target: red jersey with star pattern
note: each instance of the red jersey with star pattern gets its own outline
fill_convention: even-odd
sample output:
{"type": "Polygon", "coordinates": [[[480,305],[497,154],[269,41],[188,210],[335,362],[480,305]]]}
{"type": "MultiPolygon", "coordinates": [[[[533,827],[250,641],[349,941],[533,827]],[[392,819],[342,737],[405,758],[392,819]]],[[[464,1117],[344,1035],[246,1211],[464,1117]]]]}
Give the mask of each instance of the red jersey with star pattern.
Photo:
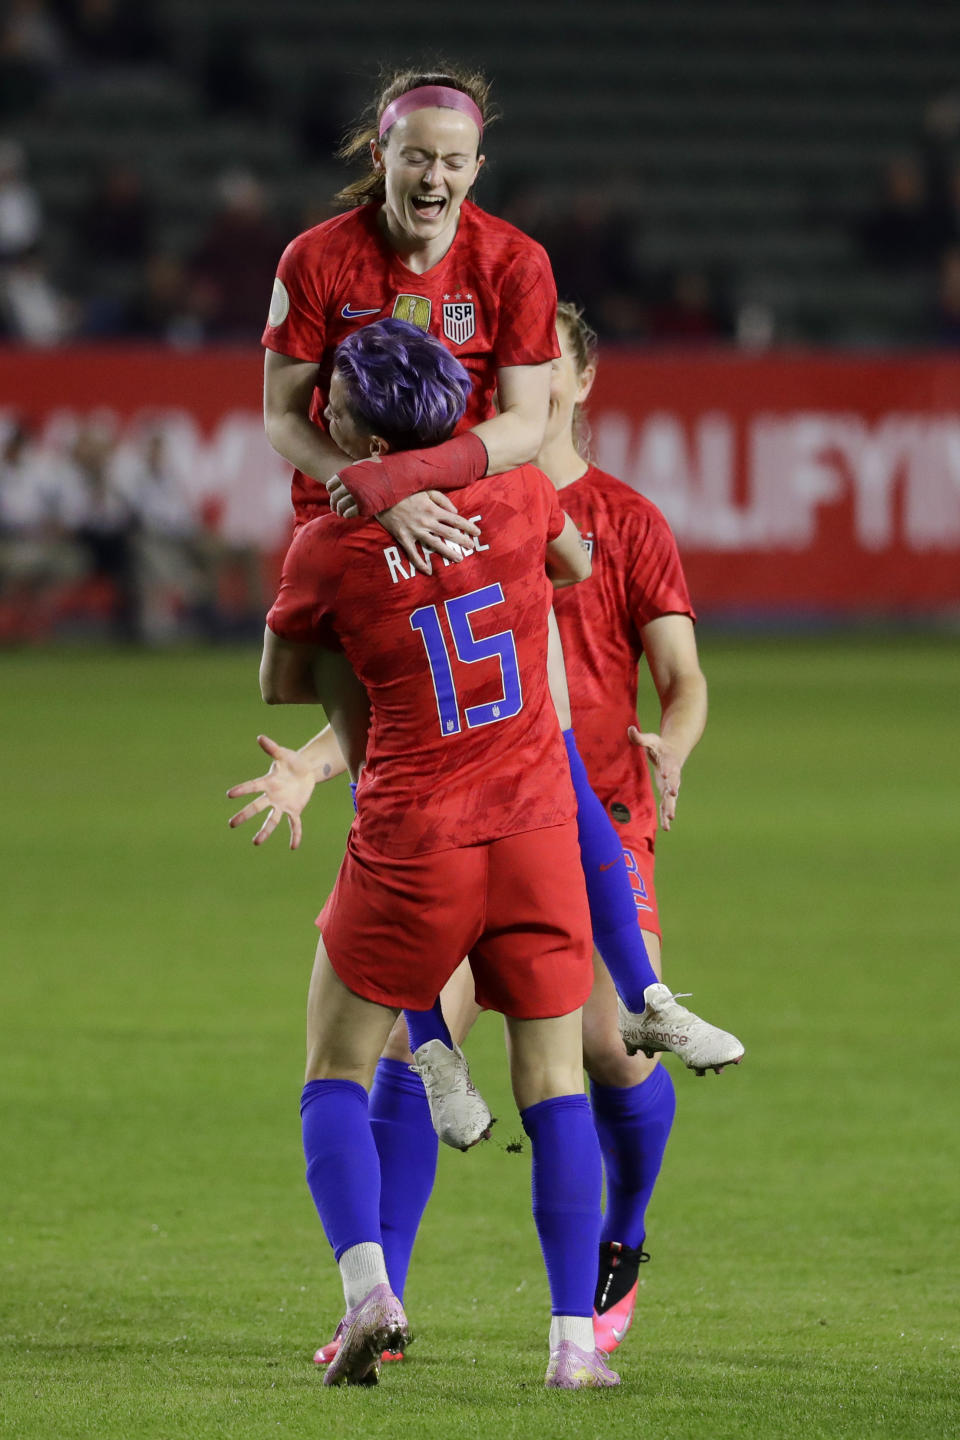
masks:
{"type": "MultiPolygon", "coordinates": [[[[556,290],[548,257],[542,247],[513,226],[464,201],[456,235],[444,258],[422,275],[411,271],[383,237],[378,222],[381,205],[364,205],[302,233],[287,246],[279,265],[262,345],[281,354],[320,365],[309,417],[322,427],[335,347],[359,326],[392,316],[407,320],[439,338],[466,367],[474,386],[466,412],[454,433],[460,433],[495,415],[496,370],[501,367],[541,364],[558,356],[555,328],[556,290]]],[[[293,479],[293,503],[299,519],[329,508],[326,489],[297,469],[293,479]]]]}
{"type": "Polygon", "coordinates": [[[555,593],[554,608],[562,638],[574,733],[593,789],[608,810],[615,803],[626,807],[632,825],[642,827],[652,840],[656,833],[657,807],[646,761],[627,739],[627,727],[637,721],[638,666],[644,652],[640,632],[645,624],[669,613],[695,618],[674,538],[663,515],[650,501],[621,481],[592,466],[582,478],[559,491],[560,504],[573,519],[592,552],[593,573],[587,580],[555,593]]]}
{"type": "Polygon", "coordinates": [[[432,575],[416,572],[377,521],[345,520],[328,513],[300,527],[285,558],[280,590],[266,623],[281,639],[342,649],[370,695],[372,712],[366,762],[357,793],[357,838],[380,853],[402,857],[481,844],[508,835],[560,825],[573,818],[576,808],[565,751],[547,681],[547,618],[554,592],[545,573],[546,545],[565,525],[556,492],[541,471],[528,465],[455,491],[458,510],[476,520],[482,535],[460,563],[448,563],[434,555],[432,575]]]}

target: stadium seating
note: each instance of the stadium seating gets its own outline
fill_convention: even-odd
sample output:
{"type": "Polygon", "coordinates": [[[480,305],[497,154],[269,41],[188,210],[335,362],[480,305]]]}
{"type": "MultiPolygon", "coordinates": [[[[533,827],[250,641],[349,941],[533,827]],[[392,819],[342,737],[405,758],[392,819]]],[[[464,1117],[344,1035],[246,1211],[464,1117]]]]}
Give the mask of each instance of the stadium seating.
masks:
{"type": "Polygon", "coordinates": [[[448,0],[422,0],[408,9],[377,0],[358,6],[351,0],[273,0],[266,11],[260,0],[158,0],[154,14],[165,41],[163,61],[127,72],[108,69],[76,74],[17,128],[50,219],[55,261],[69,250],[69,220],[93,171],[111,154],[135,159],[158,206],[161,246],[190,250],[212,209],[216,176],[229,165],[249,165],[269,186],[275,207],[291,231],[330,193],[338,174],[328,149],[319,149],[303,115],[320,112],[320,133],[341,133],[376,83],[377,67],[436,53],[438,36],[451,36],[450,50],[492,73],[504,122],[492,132],[480,199],[494,209],[526,186],[607,188],[634,221],[636,258],[651,269],[690,264],[722,277],[735,307],[752,301],[771,308],[783,339],[865,344],[923,339],[929,320],[933,274],[910,274],[895,283],[865,268],[854,226],[876,196],[884,158],[921,140],[925,105],[957,83],[960,9],[931,1],[734,0],[721,6],[706,0],[597,0],[585,8],[571,0],[498,0],[457,10],[453,29],[448,0]],[[224,33],[258,88],[258,113],[244,114],[242,106],[210,113],[202,87],[212,39],[224,33]]]}

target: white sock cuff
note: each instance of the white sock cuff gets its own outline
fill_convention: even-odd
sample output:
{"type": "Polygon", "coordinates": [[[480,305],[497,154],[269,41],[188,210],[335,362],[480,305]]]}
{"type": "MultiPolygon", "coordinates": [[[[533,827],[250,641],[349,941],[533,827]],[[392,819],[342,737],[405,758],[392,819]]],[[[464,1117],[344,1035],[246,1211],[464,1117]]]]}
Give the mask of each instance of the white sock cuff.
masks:
{"type": "Polygon", "coordinates": [[[359,1304],[376,1285],[388,1282],[382,1245],[372,1242],[362,1242],[344,1251],[340,1257],[339,1266],[343,1283],[345,1303],[348,1310],[359,1304]]]}
{"type": "Polygon", "coordinates": [[[588,1353],[592,1353],[596,1347],[595,1342],[592,1317],[568,1316],[552,1316],[550,1328],[549,1347],[551,1354],[562,1341],[569,1341],[588,1353]]]}

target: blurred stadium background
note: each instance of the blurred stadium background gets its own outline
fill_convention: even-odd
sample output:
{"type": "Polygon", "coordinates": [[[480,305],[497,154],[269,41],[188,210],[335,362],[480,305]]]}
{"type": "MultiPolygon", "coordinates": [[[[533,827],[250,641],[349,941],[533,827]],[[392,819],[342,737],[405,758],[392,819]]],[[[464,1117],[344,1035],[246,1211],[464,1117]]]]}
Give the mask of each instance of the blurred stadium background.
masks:
{"type": "Polygon", "coordinates": [[[583,304],[604,345],[592,421],[598,461],[656,499],[676,528],[702,618],[779,624],[832,619],[942,620],[960,605],[960,10],[939,0],[707,4],[609,0],[585,8],[568,0],[493,3],[455,14],[441,0],[421,0],[410,15],[392,5],[247,0],[7,0],[0,31],[0,638],[115,636],[142,643],[255,634],[286,537],[285,467],[264,443],[259,420],[260,332],[276,259],[287,238],[327,215],[342,173],[333,151],[375,89],[378,67],[446,50],[492,74],[502,119],[489,133],[478,200],[543,240],[563,294],[583,304]]]}
{"type": "Polygon", "coordinates": [[[476,6],[309,0],[7,0],[0,21],[0,749],[7,759],[0,1060],[0,1429],[19,1440],[312,1437],[592,1439],[611,1430],[591,1403],[561,1412],[541,1386],[545,1286],[528,1211],[529,1167],[505,1148],[519,1133],[493,1017],[471,1038],[471,1063],[501,1118],[492,1143],[466,1157],[445,1152],[407,1293],[421,1339],[375,1394],[320,1395],[309,1355],[339,1317],[340,1290],[303,1183],[296,1109],[312,919],[335,875],[351,810],[345,785],[328,786],[310,809],[304,849],[291,857],[279,835],[261,852],[227,829],[226,787],[256,771],[258,728],[298,744],[314,718],[264,713],[256,691],[256,642],[289,524],[288,473],[262,436],[260,329],[283,242],[329,212],[338,138],[375,90],[378,67],[441,52],[489,70],[503,119],[490,130],[478,200],[543,239],[565,295],[582,301],[603,342],[591,424],[598,461],[653,496],[674,523],[699,613],[712,721],[686,772],[679,823],[657,850],[668,964],[709,1012],[744,1035],[749,1063],[714,1083],[675,1073],[682,1112],[651,1212],[652,1252],[612,1428],[685,1440],[852,1440],[956,1434],[956,990],[960,503],[960,7],[934,0],[674,0],[492,0],[476,6]]]}

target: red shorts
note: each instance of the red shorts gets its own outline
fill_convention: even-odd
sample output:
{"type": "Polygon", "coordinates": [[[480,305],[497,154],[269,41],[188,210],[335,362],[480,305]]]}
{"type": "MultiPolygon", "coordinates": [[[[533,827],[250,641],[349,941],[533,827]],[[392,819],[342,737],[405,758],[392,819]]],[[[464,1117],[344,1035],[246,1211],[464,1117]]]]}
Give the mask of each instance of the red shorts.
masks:
{"type": "Polygon", "coordinates": [[[317,920],[333,969],[351,991],[372,1002],[395,1008],[428,1009],[465,955],[469,955],[478,1005],[519,1019],[550,1018],[570,1013],[584,1003],[592,987],[592,936],[575,821],[567,824],[501,838],[482,845],[403,858],[389,857],[363,846],[353,828],[335,888],[317,920]]]}
{"type": "Polygon", "coordinates": [[[653,842],[649,835],[639,829],[631,830],[630,826],[617,824],[616,828],[623,848],[627,871],[633,889],[639,925],[643,930],[650,931],[662,939],[654,881],[654,849],[653,842]]]}

